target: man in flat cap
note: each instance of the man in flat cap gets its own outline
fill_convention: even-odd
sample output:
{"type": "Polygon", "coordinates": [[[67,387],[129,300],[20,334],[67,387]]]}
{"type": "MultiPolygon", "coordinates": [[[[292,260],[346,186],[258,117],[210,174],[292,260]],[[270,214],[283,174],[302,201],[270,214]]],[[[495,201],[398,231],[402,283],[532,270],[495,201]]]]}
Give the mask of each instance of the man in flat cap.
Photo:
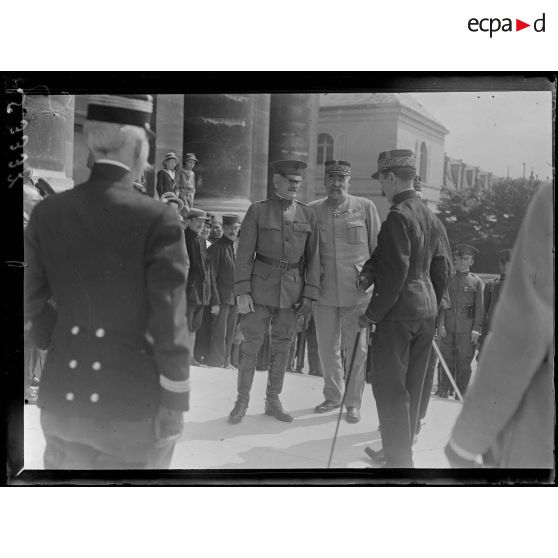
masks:
{"type": "MultiPolygon", "coordinates": [[[[443,357],[451,372],[455,374],[456,384],[463,395],[466,391],[471,375],[471,365],[482,331],[484,316],[483,293],[483,284],[481,278],[469,271],[474,262],[474,256],[480,252],[475,248],[465,244],[457,244],[457,249],[455,273],[448,283],[448,291],[450,303],[444,314],[444,327],[440,327],[440,349],[443,357]]],[[[440,397],[447,397],[453,390],[444,372],[441,376],[440,397]]]]}
{"type": "Polygon", "coordinates": [[[483,294],[484,298],[484,315],[482,335],[479,344],[479,353],[489,332],[490,326],[496,305],[499,299],[513,251],[510,249],[505,249],[497,252],[500,275],[496,278],[487,282],[484,288],[483,294]]]}
{"type": "MultiPolygon", "coordinates": [[[[219,299],[215,282],[212,274],[206,240],[201,233],[208,219],[207,212],[197,208],[190,208],[187,219],[187,227],[185,231],[185,241],[190,264],[186,288],[187,298],[187,311],[190,346],[193,354],[196,338],[196,334],[202,326],[205,307],[209,307],[211,314],[215,315],[219,314],[219,299]]],[[[200,364],[192,358],[192,364],[200,364]]]]}
{"type": "Polygon", "coordinates": [[[361,276],[361,289],[374,284],[373,295],[366,311],[359,319],[359,326],[371,328],[372,358],[372,386],[381,427],[383,450],[365,449],[366,453],[375,461],[389,467],[413,467],[412,445],[417,426],[421,392],[434,334],[435,320],[447,281],[450,267],[447,251],[444,247],[447,240],[434,215],[419,198],[413,186],[416,170],[414,152],[404,149],[393,149],[379,154],[378,171],[372,177],[380,181],[383,192],[392,205],[378,235],[378,244],[371,259],[365,264],[361,276]]]}
{"type": "Polygon", "coordinates": [[[366,310],[370,297],[358,289],[358,279],[364,263],[369,260],[376,246],[380,223],[378,212],[372,201],[349,194],[351,163],[346,161],[333,160],[325,162],[324,184],[328,196],[310,204],[316,213],[319,227],[321,272],[320,293],[314,311],[319,354],[324,380],[324,401],[315,408],[315,413],[324,413],[340,407],[346,389],[345,404],[347,409],[346,420],[353,424],[360,420],[360,409],[365,380],[364,369],[367,353],[366,343],[361,344],[358,350],[349,384],[344,387],[345,373],[343,363],[349,364],[356,336],[359,329],[358,318],[366,310]]]}
{"type": "Polygon", "coordinates": [[[225,214],[222,218],[222,227],[223,233],[208,250],[212,274],[217,286],[218,302],[220,308],[219,313],[212,323],[207,361],[208,366],[229,368],[232,344],[234,337],[237,314],[234,286],[234,271],[235,261],[234,244],[237,239],[241,224],[241,218],[235,214],[225,214]]]}
{"type": "Polygon", "coordinates": [[[189,406],[189,354],[187,339],[185,290],[187,267],[183,235],[176,212],[164,204],[136,193],[132,186],[146,164],[149,148],[147,132],[152,110],[152,98],[147,95],[91,95],[84,130],[88,146],[95,160],[89,180],[70,190],[50,196],[34,208],[26,233],[25,311],[33,322],[44,324],[41,346],[48,349],[38,404],[41,408],[41,422],[46,441],[44,460],[46,469],[124,469],[169,467],[175,442],[183,430],[183,413],[189,406]]]}
{"type": "Polygon", "coordinates": [[[317,221],[314,211],[295,199],[303,182],[303,172],[307,165],[303,162],[294,160],[272,162],[274,194],[267,200],[250,205],[242,224],[242,230],[235,263],[235,289],[242,333],[246,339],[242,342],[238,376],[238,398],[229,418],[230,423],[239,423],[246,413],[259,349],[271,321],[271,357],[266,396],[265,413],[281,421],[290,422],[293,418],[283,408],[279,398],[282,390],[290,345],[295,333],[298,319],[304,319],[311,315],[312,302],[318,298],[320,269],[317,221]]]}
{"type": "Polygon", "coordinates": [[[165,193],[170,192],[174,194],[178,197],[179,191],[177,184],[176,168],[179,161],[175,153],[169,152],[164,156],[162,164],[164,168],[158,171],[156,179],[156,191],[160,199],[165,193]]]}

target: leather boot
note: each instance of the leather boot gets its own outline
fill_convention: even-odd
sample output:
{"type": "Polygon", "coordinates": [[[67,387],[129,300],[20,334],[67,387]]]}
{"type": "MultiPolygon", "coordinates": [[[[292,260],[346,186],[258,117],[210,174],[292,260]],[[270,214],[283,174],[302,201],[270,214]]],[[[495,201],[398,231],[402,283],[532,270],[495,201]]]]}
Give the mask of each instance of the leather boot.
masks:
{"type": "Polygon", "coordinates": [[[293,421],[293,417],[286,412],[283,408],[281,403],[279,399],[271,399],[267,398],[265,402],[265,413],[266,415],[275,417],[278,420],[284,422],[289,422],[293,421]]]}
{"type": "Polygon", "coordinates": [[[234,407],[229,416],[228,422],[232,424],[237,424],[241,422],[247,411],[248,407],[248,400],[244,398],[239,398],[236,402],[234,407]]]}

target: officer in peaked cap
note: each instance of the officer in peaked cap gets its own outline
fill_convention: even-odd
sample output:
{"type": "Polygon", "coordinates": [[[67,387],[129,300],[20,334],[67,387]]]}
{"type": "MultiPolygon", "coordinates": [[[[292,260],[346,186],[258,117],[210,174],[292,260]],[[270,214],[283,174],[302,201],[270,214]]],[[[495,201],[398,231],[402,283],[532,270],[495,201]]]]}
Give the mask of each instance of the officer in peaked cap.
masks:
{"type": "Polygon", "coordinates": [[[497,252],[500,275],[496,278],[487,282],[484,288],[484,317],[481,341],[479,345],[479,352],[489,332],[493,314],[503,288],[507,272],[512,256],[513,250],[509,249],[505,249],[497,252]]]}
{"type": "Polygon", "coordinates": [[[229,418],[230,423],[239,423],[247,411],[258,352],[271,321],[271,337],[272,353],[266,395],[265,412],[281,421],[290,422],[293,418],[283,408],[279,398],[282,389],[290,345],[296,331],[297,317],[310,316],[313,300],[318,299],[319,289],[320,265],[317,221],[314,210],[295,200],[303,181],[303,172],[307,165],[303,161],[290,160],[272,162],[274,194],[267,200],[250,205],[242,224],[242,230],[235,262],[235,288],[238,310],[241,315],[240,327],[245,339],[242,344],[238,375],[238,398],[229,418]]]}
{"type": "Polygon", "coordinates": [[[370,259],[377,244],[377,237],[380,227],[380,219],[374,203],[366,198],[349,195],[351,163],[347,161],[331,160],[324,163],[324,181],[327,197],[310,203],[317,215],[320,233],[320,261],[322,271],[319,296],[314,309],[318,348],[324,381],[323,395],[325,400],[314,408],[316,413],[324,413],[340,406],[345,390],[346,420],[351,423],[360,421],[360,409],[365,381],[364,370],[367,353],[366,344],[359,346],[349,384],[344,388],[344,380],[347,371],[343,367],[342,353],[348,354],[346,364],[348,365],[358,330],[358,317],[365,311],[370,298],[369,294],[359,290],[356,279],[365,262],[370,259]]]}
{"type": "MultiPolygon", "coordinates": [[[[482,332],[484,316],[483,289],[482,279],[469,270],[474,262],[474,257],[479,253],[478,249],[466,244],[456,244],[455,272],[448,284],[448,292],[450,304],[444,315],[444,327],[440,329],[441,342],[440,347],[441,352],[451,372],[455,374],[456,384],[463,395],[466,391],[471,375],[471,363],[482,332]]],[[[445,374],[441,373],[439,393],[441,397],[447,397],[453,390],[445,374]]]]}
{"type": "Polygon", "coordinates": [[[183,413],[189,406],[189,354],[187,339],[185,289],[186,283],[186,252],[182,231],[176,211],[146,196],[138,196],[131,184],[141,174],[148,157],[148,126],[152,110],[152,98],[147,95],[92,95],[89,99],[84,129],[86,140],[95,160],[89,180],[70,190],[50,196],[34,209],[26,233],[25,311],[34,324],[43,324],[41,348],[48,348],[38,404],[41,409],[41,423],[46,442],[44,460],[46,469],[124,469],[169,467],[175,443],[183,428],[183,413]]]}

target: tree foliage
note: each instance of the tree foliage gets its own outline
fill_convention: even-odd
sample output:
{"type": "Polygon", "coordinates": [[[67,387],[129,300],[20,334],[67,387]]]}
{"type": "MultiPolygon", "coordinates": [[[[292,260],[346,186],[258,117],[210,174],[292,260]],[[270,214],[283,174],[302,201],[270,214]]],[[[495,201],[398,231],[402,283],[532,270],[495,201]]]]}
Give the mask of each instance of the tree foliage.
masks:
{"type": "Polygon", "coordinates": [[[470,244],[481,251],[475,259],[474,269],[481,272],[498,273],[496,253],[501,249],[512,248],[531,198],[541,184],[541,180],[507,179],[498,179],[487,188],[475,186],[458,190],[443,189],[438,209],[438,216],[446,228],[452,248],[459,243],[470,244]]]}

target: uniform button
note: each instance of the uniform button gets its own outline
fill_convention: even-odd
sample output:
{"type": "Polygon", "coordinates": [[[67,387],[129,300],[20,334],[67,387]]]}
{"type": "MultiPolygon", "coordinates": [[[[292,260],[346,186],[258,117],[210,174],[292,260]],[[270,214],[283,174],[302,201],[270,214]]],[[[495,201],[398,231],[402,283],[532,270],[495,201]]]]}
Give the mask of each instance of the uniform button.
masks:
{"type": "Polygon", "coordinates": [[[96,337],[101,338],[105,336],[106,332],[103,328],[98,328],[95,333],[96,337]]]}
{"type": "Polygon", "coordinates": [[[97,371],[101,369],[101,363],[97,361],[92,364],[92,369],[97,371]]]}
{"type": "Polygon", "coordinates": [[[97,393],[92,393],[90,397],[90,401],[93,403],[95,403],[99,401],[99,394],[97,393]]]}
{"type": "Polygon", "coordinates": [[[74,359],[69,362],[69,366],[72,370],[73,369],[77,368],[78,364],[78,361],[74,359]]]}
{"type": "Polygon", "coordinates": [[[73,335],[77,335],[79,333],[80,329],[78,326],[74,326],[71,328],[71,332],[73,335]]]}
{"type": "Polygon", "coordinates": [[[68,392],[66,395],[66,400],[69,401],[73,401],[74,399],[74,394],[72,392],[68,392]]]}

